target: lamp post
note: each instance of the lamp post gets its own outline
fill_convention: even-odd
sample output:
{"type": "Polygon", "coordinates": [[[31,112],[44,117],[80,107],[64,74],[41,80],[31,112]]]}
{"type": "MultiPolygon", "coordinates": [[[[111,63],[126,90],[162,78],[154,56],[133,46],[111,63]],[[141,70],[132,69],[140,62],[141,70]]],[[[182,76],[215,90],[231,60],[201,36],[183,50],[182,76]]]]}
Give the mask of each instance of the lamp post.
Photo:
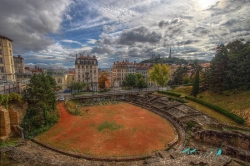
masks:
{"type": "Polygon", "coordinates": [[[94,95],[93,84],[93,80],[91,78],[91,83],[92,91],[92,95],[94,95]]]}

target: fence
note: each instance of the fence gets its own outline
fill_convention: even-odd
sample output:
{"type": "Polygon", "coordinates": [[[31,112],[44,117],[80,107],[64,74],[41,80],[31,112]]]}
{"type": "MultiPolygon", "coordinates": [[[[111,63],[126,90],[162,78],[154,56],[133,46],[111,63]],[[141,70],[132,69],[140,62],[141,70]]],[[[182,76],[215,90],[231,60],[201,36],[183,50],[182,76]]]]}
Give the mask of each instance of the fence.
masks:
{"type": "Polygon", "coordinates": [[[4,84],[0,84],[0,94],[9,94],[13,92],[20,93],[21,88],[21,84],[19,83],[2,83],[4,84]]]}

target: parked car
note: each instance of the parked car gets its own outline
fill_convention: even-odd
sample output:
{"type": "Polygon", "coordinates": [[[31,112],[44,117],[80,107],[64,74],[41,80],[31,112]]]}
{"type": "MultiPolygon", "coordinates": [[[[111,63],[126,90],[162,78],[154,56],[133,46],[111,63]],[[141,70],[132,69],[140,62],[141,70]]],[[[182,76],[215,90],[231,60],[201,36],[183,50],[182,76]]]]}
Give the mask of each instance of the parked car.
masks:
{"type": "Polygon", "coordinates": [[[64,101],[64,97],[62,95],[59,99],[59,101],[64,101]]]}
{"type": "Polygon", "coordinates": [[[63,91],[65,92],[63,93],[70,93],[72,91],[68,89],[67,89],[63,91]]]}

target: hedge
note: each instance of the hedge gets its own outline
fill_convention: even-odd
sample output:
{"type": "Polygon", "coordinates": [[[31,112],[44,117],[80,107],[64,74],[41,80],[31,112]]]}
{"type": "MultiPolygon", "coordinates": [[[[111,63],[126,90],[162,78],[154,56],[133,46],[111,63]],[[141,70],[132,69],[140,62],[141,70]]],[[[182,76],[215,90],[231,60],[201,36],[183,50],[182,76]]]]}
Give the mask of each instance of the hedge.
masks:
{"type": "Polygon", "coordinates": [[[169,97],[169,100],[174,100],[182,103],[186,103],[188,102],[180,98],[177,98],[169,97]]]}
{"type": "Polygon", "coordinates": [[[176,97],[180,97],[182,95],[180,94],[168,91],[158,91],[158,93],[166,94],[171,95],[176,97]]]}
{"type": "Polygon", "coordinates": [[[238,115],[232,113],[219,107],[206,102],[195,98],[189,96],[185,96],[185,98],[201,104],[210,108],[228,117],[236,122],[240,124],[244,124],[244,120],[243,118],[238,116],[238,115]]]}
{"type": "Polygon", "coordinates": [[[191,83],[187,84],[183,84],[183,86],[192,86],[193,84],[194,83],[191,83]]]}

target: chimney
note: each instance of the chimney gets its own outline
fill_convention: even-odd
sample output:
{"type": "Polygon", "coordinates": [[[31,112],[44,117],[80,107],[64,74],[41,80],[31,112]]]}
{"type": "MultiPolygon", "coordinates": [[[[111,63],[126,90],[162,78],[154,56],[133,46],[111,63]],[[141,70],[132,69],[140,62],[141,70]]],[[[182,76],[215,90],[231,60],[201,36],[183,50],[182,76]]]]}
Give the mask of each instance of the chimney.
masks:
{"type": "Polygon", "coordinates": [[[78,58],[78,55],[76,53],[76,58],[78,58]]]}
{"type": "Polygon", "coordinates": [[[21,58],[20,54],[19,56],[18,54],[18,58],[21,58]]]}
{"type": "Polygon", "coordinates": [[[134,61],[134,64],[136,64],[136,61],[134,61]]]}

